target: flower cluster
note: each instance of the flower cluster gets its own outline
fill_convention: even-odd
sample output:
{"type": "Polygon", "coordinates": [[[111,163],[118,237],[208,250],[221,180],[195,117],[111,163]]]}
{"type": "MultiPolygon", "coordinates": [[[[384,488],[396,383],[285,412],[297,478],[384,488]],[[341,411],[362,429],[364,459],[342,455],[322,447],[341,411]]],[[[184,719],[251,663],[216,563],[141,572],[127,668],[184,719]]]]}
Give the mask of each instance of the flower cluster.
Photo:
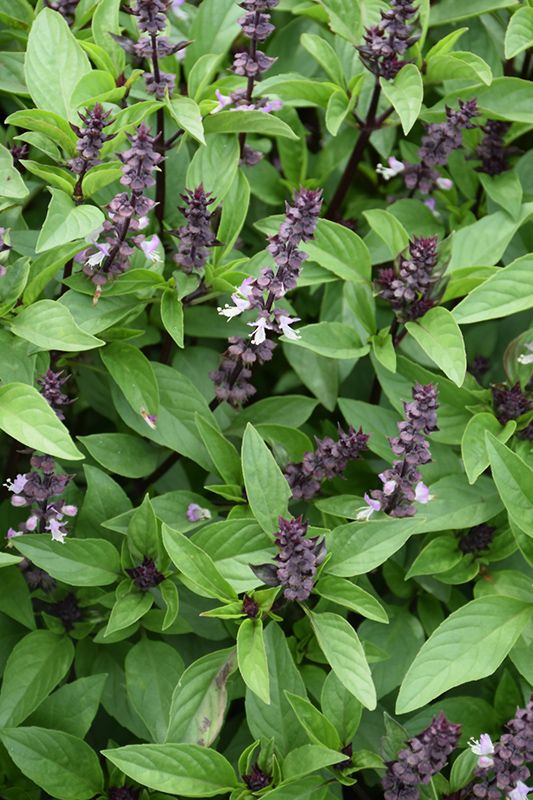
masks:
{"type": "Polygon", "coordinates": [[[491,365],[489,359],[480,354],[476,354],[468,366],[468,372],[480,383],[484,376],[490,369],[491,365]]]}
{"type": "Polygon", "coordinates": [[[50,593],[54,591],[56,587],[56,580],[44,570],[36,566],[27,559],[23,559],[19,566],[30,591],[41,589],[46,593],[50,593]]]}
{"type": "Polygon", "coordinates": [[[514,717],[506,725],[507,732],[502,735],[499,742],[493,745],[488,734],[483,734],[479,741],[471,741],[470,745],[473,752],[479,756],[476,779],[471,789],[471,796],[483,800],[498,800],[503,795],[511,800],[524,800],[533,789],[524,783],[530,776],[530,771],[526,765],[533,760],[533,699],[531,699],[525,708],[518,708],[514,717]]]}
{"type": "Polygon", "coordinates": [[[164,575],[158,571],[154,561],[145,555],[141,564],[135,567],[126,569],[126,571],[140,591],[146,591],[156,586],[164,580],[164,575]]]}
{"type": "Polygon", "coordinates": [[[496,528],[486,524],[480,524],[473,527],[460,538],[459,544],[459,548],[464,554],[471,553],[477,554],[489,548],[493,540],[496,528]]]}
{"type": "Polygon", "coordinates": [[[97,287],[95,299],[99,297],[102,287],[108,280],[121,274],[128,269],[130,256],[134,253],[134,245],[138,246],[149,259],[158,260],[154,252],[160,240],[155,236],[149,241],[139,232],[149,223],[146,216],[156,203],[143,193],[156,182],[153,175],[163,158],[154,148],[155,139],[145,125],[141,124],[135,133],[129,137],[130,147],[119,155],[123,165],[122,184],[130,190],[117,194],[107,206],[108,218],[103,224],[104,242],[96,241],[88,248],[77,255],[76,260],[84,263],[83,271],[97,287]],[[130,233],[138,234],[131,238],[127,238],[130,233]]]}
{"type": "Polygon", "coordinates": [[[378,475],[384,487],[380,490],[374,490],[364,496],[367,506],[360,510],[357,519],[366,520],[376,511],[383,511],[392,517],[404,517],[416,515],[416,508],[412,503],[417,502],[425,504],[432,499],[427,486],[422,482],[418,467],[431,462],[431,453],[425,435],[438,430],[436,412],[438,407],[436,386],[432,384],[422,385],[416,384],[412,391],[412,402],[404,402],[405,420],[398,424],[399,436],[389,439],[392,451],[399,458],[393,462],[392,467],[378,475]]]}
{"type": "Polygon", "coordinates": [[[485,135],[476,150],[476,157],[482,162],[478,170],[492,176],[498,175],[508,169],[508,162],[509,150],[504,143],[504,137],[510,127],[510,123],[496,120],[487,120],[485,125],[480,127],[485,135]]]}
{"type": "Polygon", "coordinates": [[[381,12],[381,21],[376,25],[365,29],[364,44],[357,48],[362,62],[368,70],[378,77],[382,77],[388,80],[394,78],[406,62],[400,58],[418,39],[418,35],[413,33],[412,20],[417,13],[417,9],[411,0],[390,0],[390,8],[381,12]]]}
{"type": "Polygon", "coordinates": [[[321,483],[324,479],[331,479],[342,475],[349,462],[360,457],[361,452],[366,449],[369,436],[363,433],[361,429],[357,432],[351,425],[346,434],[339,425],[337,442],[330,437],[319,438],[315,437],[317,447],[315,451],[305,453],[301,463],[289,463],[286,467],[284,473],[291,489],[293,499],[301,499],[308,500],[312,498],[320,491],[321,483]]]}
{"type": "Polygon", "coordinates": [[[437,249],[438,240],[436,236],[424,238],[416,237],[409,246],[409,255],[400,257],[398,273],[392,268],[380,269],[376,283],[378,287],[379,295],[391,305],[399,322],[404,322],[416,319],[424,315],[434,304],[434,300],[431,296],[432,290],[439,277],[434,272],[438,260],[437,249]]]}
{"type": "Polygon", "coordinates": [[[56,473],[56,465],[52,458],[48,456],[33,455],[30,462],[32,467],[31,472],[17,475],[14,480],[8,479],[5,485],[12,494],[11,503],[14,507],[28,508],[30,514],[25,521],[20,524],[17,529],[10,528],[7,533],[8,539],[34,532],[47,532],[51,533],[52,540],[63,543],[68,531],[66,517],[74,517],[77,513],[77,506],[66,504],[61,497],[72,477],[71,475],[56,473]]]}
{"type": "Polygon", "coordinates": [[[70,26],[73,23],[77,7],[80,1],[81,0],[45,0],[45,5],[61,14],[70,26]]]}
{"type": "Polygon", "coordinates": [[[71,591],[61,600],[46,606],[47,613],[57,617],[61,620],[66,631],[72,630],[75,624],[83,619],[83,613],[79,606],[76,596],[71,591]]]}
{"type": "MultiPolygon", "coordinates": [[[[528,412],[533,410],[533,399],[522,391],[519,383],[515,383],[512,387],[508,387],[503,384],[497,384],[492,387],[492,391],[493,403],[496,416],[499,422],[504,425],[511,420],[516,420],[528,412]]],[[[527,440],[533,440],[533,420],[527,426],[519,431],[517,435],[521,438],[527,440]]]]}
{"type": "Polygon", "coordinates": [[[55,372],[50,369],[38,380],[41,394],[53,409],[60,420],[64,420],[65,416],[62,410],[73,402],[63,391],[63,387],[69,379],[70,375],[64,375],[64,371],[55,372]]]}
{"type": "Polygon", "coordinates": [[[272,66],[276,59],[270,58],[263,52],[257,49],[257,44],[265,41],[273,31],[274,27],[270,22],[270,16],[267,12],[277,6],[279,0],[242,0],[240,5],[246,13],[238,20],[244,34],[250,41],[249,51],[239,51],[234,55],[233,71],[238,75],[247,77],[251,83],[248,100],[250,100],[253,87],[253,82],[272,66]]]}
{"type": "Polygon", "coordinates": [[[460,735],[461,726],[449,722],[442,711],[432,722],[427,729],[417,736],[409,740],[406,747],[400,752],[396,761],[388,764],[387,772],[382,781],[385,800],[419,800],[420,795],[418,787],[421,784],[428,784],[433,776],[440,772],[446,764],[448,757],[457,745],[460,735]]]}
{"type": "Polygon", "coordinates": [[[425,134],[422,138],[421,145],[418,151],[419,163],[402,162],[393,157],[389,159],[388,168],[379,163],[376,170],[386,181],[402,173],[407,188],[412,196],[417,191],[424,195],[430,194],[437,188],[448,190],[453,186],[450,179],[441,177],[436,167],[446,165],[452,152],[462,147],[462,134],[463,130],[476,127],[471,120],[478,115],[477,103],[474,99],[465,102],[458,100],[459,107],[458,111],[446,106],[446,121],[442,123],[433,123],[428,125],[425,134]]]}
{"type": "Polygon", "coordinates": [[[256,392],[249,382],[251,367],[256,362],[260,364],[270,360],[275,345],[267,340],[267,331],[294,339],[299,337],[290,327],[300,319],[292,317],[283,309],[273,309],[274,303],[296,286],[303,262],[307,256],[298,248],[300,244],[313,238],[321,207],[322,195],[320,191],[301,189],[295,195],[292,205],[286,203],[286,215],[277,234],[270,237],[267,249],[274,259],[277,269],[264,268],[257,279],[247,278],[231,297],[234,304],[217,310],[229,320],[249,310],[255,310],[257,314],[256,320],[248,323],[254,330],[251,336],[251,346],[241,337],[230,339],[230,346],[223,355],[219,369],[209,374],[216,386],[216,394],[219,401],[226,400],[237,408],[256,392]]]}
{"type": "Polygon", "coordinates": [[[258,792],[268,787],[272,783],[272,778],[263,772],[256,764],[251,769],[249,773],[243,776],[243,780],[250,791],[254,792],[258,792]]]}
{"type": "Polygon", "coordinates": [[[174,255],[174,260],[186,273],[190,273],[194,270],[202,270],[208,259],[209,249],[219,244],[211,228],[212,212],[208,211],[208,206],[214,202],[214,196],[206,191],[201,183],[195,190],[186,190],[181,197],[185,205],[179,208],[186,220],[185,224],[175,231],[170,231],[170,233],[180,238],[178,252],[174,255]]]}
{"type": "Polygon", "coordinates": [[[86,109],[85,113],[77,112],[85,126],[81,128],[72,124],[71,125],[78,138],[76,145],[77,155],[68,162],[70,169],[82,179],[88,169],[98,164],[100,151],[104,143],[113,138],[113,135],[103,133],[104,129],[110,124],[111,111],[105,111],[102,105],[98,103],[91,109],[86,109]]]}
{"type": "Polygon", "coordinates": [[[306,538],[308,525],[301,516],[290,520],[279,517],[279,529],[276,534],[276,544],[279,550],[275,558],[277,565],[266,564],[250,567],[254,572],[267,586],[284,586],[284,597],[288,600],[304,601],[309,597],[313,589],[317,568],[326,556],[325,542],[318,537],[306,538]]]}
{"type": "Polygon", "coordinates": [[[128,785],[120,787],[110,787],[108,791],[108,800],[138,800],[140,792],[141,790],[128,785]]]}

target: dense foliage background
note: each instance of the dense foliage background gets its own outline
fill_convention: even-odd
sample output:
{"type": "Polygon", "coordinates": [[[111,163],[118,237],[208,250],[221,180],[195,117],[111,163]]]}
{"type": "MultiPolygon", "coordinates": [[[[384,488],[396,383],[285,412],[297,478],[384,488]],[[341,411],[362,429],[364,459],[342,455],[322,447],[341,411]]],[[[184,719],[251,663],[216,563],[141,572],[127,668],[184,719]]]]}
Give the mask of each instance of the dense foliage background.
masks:
{"type": "Polygon", "coordinates": [[[163,796],[332,800],[338,798],[526,800],[533,749],[533,456],[533,328],[533,160],[528,149],[533,125],[533,3],[501,0],[241,0],[0,0],[0,94],[4,121],[0,149],[0,455],[2,467],[0,581],[0,796],[5,800],[162,800],[163,796]]]}

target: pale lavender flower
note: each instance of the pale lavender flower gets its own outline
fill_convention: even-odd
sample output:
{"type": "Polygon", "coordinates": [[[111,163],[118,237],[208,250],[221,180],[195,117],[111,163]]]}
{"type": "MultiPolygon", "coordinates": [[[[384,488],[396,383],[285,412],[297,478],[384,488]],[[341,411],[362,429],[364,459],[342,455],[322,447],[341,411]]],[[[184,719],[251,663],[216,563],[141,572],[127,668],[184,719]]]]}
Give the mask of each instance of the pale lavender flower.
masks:
{"type": "Polygon", "coordinates": [[[529,792],[533,791],[533,788],[528,786],[521,781],[518,781],[516,787],[508,794],[509,800],[527,800],[529,792]]]}
{"type": "Polygon", "coordinates": [[[155,430],[157,426],[157,416],[149,413],[145,408],[140,408],[140,414],[143,419],[149,427],[153,430],[155,430]]]}
{"type": "Polygon", "coordinates": [[[187,519],[191,522],[196,522],[211,519],[212,515],[209,509],[201,507],[201,506],[195,503],[191,503],[187,508],[186,513],[187,519]]]}
{"type": "Polygon", "coordinates": [[[161,258],[157,251],[157,250],[162,243],[156,233],[149,239],[145,239],[141,242],[140,247],[146,258],[153,262],[161,262],[161,258]]]}
{"type": "Polygon", "coordinates": [[[481,734],[479,740],[471,738],[468,743],[472,753],[478,756],[478,766],[481,768],[487,768],[493,766],[494,762],[492,757],[494,754],[494,745],[489,734],[481,734]]]}
{"type": "Polygon", "coordinates": [[[518,356],[517,361],[521,364],[525,365],[533,363],[533,344],[526,344],[525,346],[528,351],[530,351],[530,354],[522,354],[518,356]]]}
{"type": "Polygon", "coordinates": [[[231,96],[227,96],[222,93],[219,89],[216,89],[215,94],[218,101],[218,105],[209,113],[215,114],[221,111],[232,103],[232,99],[231,96]]]}
{"type": "Polygon", "coordinates": [[[388,167],[385,167],[382,163],[378,163],[376,167],[376,172],[380,175],[387,181],[395,177],[405,170],[405,164],[393,156],[388,159],[388,167]]]}

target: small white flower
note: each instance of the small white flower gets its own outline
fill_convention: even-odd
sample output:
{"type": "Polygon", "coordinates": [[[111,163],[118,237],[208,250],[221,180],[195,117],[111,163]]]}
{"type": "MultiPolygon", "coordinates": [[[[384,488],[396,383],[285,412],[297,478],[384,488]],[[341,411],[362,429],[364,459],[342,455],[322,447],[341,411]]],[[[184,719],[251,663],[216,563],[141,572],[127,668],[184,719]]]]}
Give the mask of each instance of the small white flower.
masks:
{"type": "Polygon", "coordinates": [[[187,518],[190,522],[194,522],[211,519],[212,516],[210,510],[202,507],[196,503],[192,503],[187,507],[186,514],[187,518]]]}
{"type": "Polygon", "coordinates": [[[145,239],[140,246],[140,247],[144,254],[150,261],[155,262],[161,262],[161,258],[157,251],[157,249],[161,243],[159,237],[155,234],[149,239],[145,239]]]}
{"type": "Polygon", "coordinates": [[[526,348],[530,351],[530,354],[522,354],[518,356],[517,361],[521,364],[525,365],[533,363],[533,344],[526,344],[526,348]]]}
{"type": "Polygon", "coordinates": [[[375,511],[379,511],[381,508],[381,502],[372,498],[365,492],[364,499],[367,504],[357,511],[356,520],[361,521],[367,521],[372,515],[375,511]]]}
{"type": "Polygon", "coordinates": [[[110,246],[108,244],[104,244],[94,243],[97,250],[94,254],[87,259],[87,265],[93,267],[99,266],[109,254],[110,250],[110,246]]]}
{"type": "Polygon", "coordinates": [[[61,510],[63,514],[72,517],[76,516],[78,512],[78,510],[77,506],[73,505],[63,505],[61,510]]]}
{"type": "Polygon", "coordinates": [[[25,526],[26,530],[30,532],[34,531],[36,529],[39,519],[36,515],[31,515],[26,521],[25,526]]]}
{"type": "Polygon", "coordinates": [[[441,190],[448,191],[453,187],[453,181],[447,178],[443,177],[439,177],[436,181],[437,185],[441,190]]]}
{"type": "Polygon", "coordinates": [[[380,175],[387,181],[395,177],[399,174],[404,171],[405,167],[404,163],[392,156],[388,160],[388,167],[386,167],[382,164],[378,163],[376,167],[376,172],[380,175]]]}
{"type": "Polygon", "coordinates": [[[260,317],[254,322],[246,323],[250,326],[255,328],[254,332],[250,335],[252,343],[256,345],[262,344],[266,339],[266,330],[271,327],[268,321],[265,317],[260,317]]]}
{"type": "Polygon", "coordinates": [[[525,784],[521,781],[518,781],[515,788],[510,792],[508,796],[509,800],[527,800],[528,795],[533,789],[525,784]]]}
{"type": "Polygon", "coordinates": [[[147,215],[139,218],[137,225],[139,230],[142,230],[148,226],[150,221],[147,215]]]}
{"type": "Polygon", "coordinates": [[[218,100],[218,104],[211,112],[211,114],[215,114],[223,110],[227,106],[231,104],[232,102],[231,96],[227,96],[221,93],[219,89],[216,89],[215,94],[218,100]]]}
{"type": "Polygon", "coordinates": [[[57,519],[51,518],[46,525],[46,529],[51,533],[51,537],[53,541],[57,541],[63,544],[65,539],[67,535],[67,531],[63,527],[61,521],[57,519]]]}
{"type": "Polygon", "coordinates": [[[432,500],[434,496],[430,494],[429,489],[422,481],[419,481],[415,488],[415,501],[422,504],[426,504],[432,500]]]}
{"type": "Polygon", "coordinates": [[[231,296],[234,306],[230,306],[229,304],[225,304],[224,308],[218,307],[217,310],[220,315],[227,317],[228,321],[251,308],[250,297],[252,290],[253,278],[250,277],[245,279],[242,283],[231,296]]]}
{"type": "Polygon", "coordinates": [[[397,485],[396,481],[392,480],[387,480],[383,485],[383,491],[386,496],[389,496],[394,493],[397,487],[397,485]]]}
{"type": "Polygon", "coordinates": [[[494,747],[491,738],[488,734],[481,734],[479,741],[472,738],[469,740],[468,744],[472,753],[478,756],[478,766],[482,768],[488,768],[492,766],[494,762],[491,757],[494,753],[494,747]]]}
{"type": "Polygon", "coordinates": [[[3,485],[11,492],[16,494],[20,494],[23,490],[28,480],[25,474],[18,474],[14,480],[8,478],[3,485]]]}
{"type": "Polygon", "coordinates": [[[277,321],[282,332],[288,339],[297,340],[301,338],[300,334],[292,329],[291,326],[296,322],[300,321],[300,318],[292,318],[289,316],[284,315],[280,315],[277,321]]]}

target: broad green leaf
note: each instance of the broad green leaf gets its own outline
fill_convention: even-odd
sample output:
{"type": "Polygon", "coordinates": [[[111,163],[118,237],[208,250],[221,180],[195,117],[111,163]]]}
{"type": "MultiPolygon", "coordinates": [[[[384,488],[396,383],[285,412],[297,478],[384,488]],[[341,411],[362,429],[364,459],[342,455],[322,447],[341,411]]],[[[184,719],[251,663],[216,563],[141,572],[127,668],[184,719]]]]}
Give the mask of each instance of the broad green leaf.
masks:
{"type": "Polygon", "coordinates": [[[65,684],[49,695],[29,717],[28,724],[61,731],[82,738],[86,736],[97,713],[107,676],[103,674],[96,674],[87,677],[83,677],[65,684]]]}
{"type": "Polygon", "coordinates": [[[376,694],[370,671],[363,648],[353,627],[342,616],[327,612],[318,614],[312,613],[310,617],[311,624],[319,645],[334,672],[341,683],[369,710],[373,710],[376,706],[376,694]]]}
{"type": "Polygon", "coordinates": [[[413,322],[406,323],[406,328],[424,351],[446,375],[451,380],[459,387],[463,384],[466,372],[466,351],[461,331],[452,313],[442,307],[437,306],[426,312],[424,316],[413,322]]]}
{"type": "MultiPolygon", "coordinates": [[[[15,621],[32,631],[36,629],[36,626],[30,591],[20,569],[16,566],[7,562],[2,565],[7,568],[2,571],[1,578],[2,591],[0,594],[0,612],[15,621]]],[[[9,653],[6,650],[2,655],[4,662],[7,658],[9,653]]]]}
{"type": "Polygon", "coordinates": [[[462,560],[463,555],[458,546],[458,539],[452,534],[446,534],[432,539],[420,552],[409,569],[405,577],[406,580],[412,577],[422,575],[435,575],[450,570],[462,560]]]}
{"type": "Polygon", "coordinates": [[[71,642],[68,638],[54,634],[46,630],[37,630],[29,633],[14,646],[6,663],[0,695],[0,727],[17,726],[29,716],[50,693],[66,674],[74,658],[74,650],[71,642]]]}
{"type": "Polygon", "coordinates": [[[125,662],[126,687],[129,702],[146,724],[155,742],[163,742],[167,733],[170,704],[173,691],[183,671],[183,662],[176,649],[162,641],[143,639],[129,649],[125,662]]]}
{"type": "Polygon", "coordinates": [[[314,238],[301,247],[308,255],[311,260],[345,280],[356,281],[365,281],[370,279],[371,269],[370,257],[366,246],[361,238],[352,231],[344,226],[324,219],[319,219],[314,238]]]}
{"type": "Polygon", "coordinates": [[[409,236],[403,225],[390,213],[382,209],[372,209],[363,213],[370,227],[385,244],[389,249],[391,258],[394,258],[408,246],[409,242],[409,236]]]}
{"type": "Polygon", "coordinates": [[[299,696],[305,697],[305,684],[295,664],[284,634],[276,623],[270,622],[264,631],[264,639],[269,672],[270,694],[270,704],[266,704],[248,689],[246,693],[246,716],[249,728],[254,738],[274,739],[276,747],[281,755],[285,755],[296,747],[308,741],[293,711],[285,693],[290,692],[299,696]]]}
{"type": "Polygon", "coordinates": [[[480,181],[488,196],[515,219],[520,216],[523,197],[523,191],[519,175],[513,171],[507,171],[498,175],[490,176],[482,172],[479,173],[480,181]]]}
{"type": "Polygon", "coordinates": [[[76,205],[69,195],[57,188],[51,188],[52,197],[45,220],[40,232],[36,246],[36,252],[41,253],[76,240],[85,238],[96,231],[103,224],[105,217],[101,210],[95,206],[86,204],[76,205]]]}
{"type": "Polygon", "coordinates": [[[149,592],[143,592],[134,590],[133,585],[129,592],[118,597],[113,607],[104,633],[104,637],[108,637],[117,632],[128,628],[144,616],[150,609],[153,603],[154,599],[153,595],[149,592]]]}
{"type": "Polygon", "coordinates": [[[229,583],[221,576],[209,555],[180,532],[163,523],[162,529],[163,543],[169,556],[180,572],[190,580],[203,596],[214,597],[222,601],[233,601],[237,599],[237,595],[229,583]]]}
{"type": "Polygon", "coordinates": [[[476,681],[494,673],[515,643],[531,617],[532,609],[531,604],[503,596],[488,596],[471,601],[454,612],[438,627],[422,647],[408,671],[401,686],[395,711],[403,715],[428,703],[449,689],[471,681],[476,681]]]}
{"type": "Polygon", "coordinates": [[[71,439],[68,431],[44,398],[33,387],[20,383],[11,383],[0,387],[0,429],[17,441],[40,452],[68,461],[83,459],[83,455],[76,447],[71,439]]]}
{"type": "Polygon", "coordinates": [[[76,182],[73,176],[66,170],[62,168],[54,166],[40,164],[39,162],[23,159],[21,162],[27,171],[43,180],[48,186],[52,186],[60,190],[69,196],[72,196],[76,182]]]}
{"type": "Polygon", "coordinates": [[[266,96],[277,95],[284,103],[294,107],[327,107],[331,94],[338,89],[332,82],[312,80],[308,78],[304,78],[298,73],[291,72],[272,76],[263,80],[256,92],[259,96],[266,96]]]}
{"type": "MultiPolygon", "coordinates": [[[[339,381],[339,367],[335,360],[317,354],[306,348],[298,347],[293,347],[291,343],[284,341],[283,346],[283,352],[292,368],[301,380],[329,411],[334,411],[337,400],[339,381]]],[[[281,440],[284,446],[288,447],[285,438],[281,440]]],[[[300,460],[299,456],[295,458],[290,460],[300,460]]],[[[310,449],[306,446],[305,450],[310,449]]]]}
{"type": "Polygon", "coordinates": [[[344,90],[339,89],[332,93],[328,101],[325,119],[326,128],[330,132],[332,136],[336,136],[342,124],[348,115],[350,108],[350,101],[344,90]]]}
{"type": "Polygon", "coordinates": [[[359,40],[361,28],[361,6],[358,0],[319,0],[321,6],[327,11],[329,18],[329,26],[333,32],[338,34],[352,44],[355,45],[359,44],[359,40]]]}
{"type": "Polygon", "coordinates": [[[222,208],[222,212],[217,232],[217,237],[222,243],[215,253],[216,264],[230,253],[234,246],[245,222],[249,207],[250,195],[250,185],[242,170],[238,170],[233,182],[227,194],[222,208]]]}
{"type": "Polygon", "coordinates": [[[206,144],[198,148],[191,161],[187,171],[186,186],[191,190],[202,184],[206,192],[212,192],[214,196],[213,204],[217,205],[224,199],[230,188],[237,173],[240,155],[238,137],[234,134],[218,134],[212,133],[206,135],[206,144]]]}
{"type": "Polygon", "coordinates": [[[75,539],[68,537],[62,545],[41,534],[29,534],[18,538],[15,542],[18,550],[35,564],[60,581],[75,586],[104,586],[115,582],[120,574],[120,555],[112,544],[102,539],[75,539]]]}
{"type": "Polygon", "coordinates": [[[103,790],[103,775],[96,752],[83,740],[66,733],[38,727],[24,727],[20,728],[7,728],[0,732],[0,738],[11,758],[23,774],[58,800],[88,800],[103,790]]]}
{"type": "Polygon", "coordinates": [[[282,784],[262,795],[269,800],[329,800],[330,793],[322,775],[313,776],[310,775],[282,784]]]}
{"type": "Polygon", "coordinates": [[[25,63],[25,74],[26,84],[37,108],[54,112],[68,120],[71,116],[70,98],[76,85],[80,79],[91,71],[89,60],[69,28],[62,15],[48,8],[43,8],[34,21],[29,35],[25,63]]]}
{"type": "Polygon", "coordinates": [[[331,45],[321,36],[315,34],[303,33],[300,40],[303,47],[311,54],[324,70],[335,84],[342,88],[345,86],[344,72],[341,63],[337,54],[331,45]]]}
{"type": "Polygon", "coordinates": [[[160,451],[151,444],[138,436],[121,433],[104,433],[78,437],[79,440],[97,462],[114,474],[132,478],[140,478],[151,474],[161,461],[160,451]]]}
{"type": "Polygon", "coordinates": [[[12,321],[11,328],[16,335],[44,350],[55,350],[71,352],[79,352],[96,348],[103,345],[104,341],[91,335],[78,326],[73,316],[67,307],[57,301],[51,300],[41,300],[22,309],[12,321]]]}
{"type": "Polygon", "coordinates": [[[251,423],[247,424],[243,438],[242,449],[242,465],[244,480],[248,501],[254,517],[266,533],[273,536],[278,527],[278,517],[288,517],[287,505],[292,493],[287,482],[269,449],[251,423]]]}
{"type": "Polygon", "coordinates": [[[178,126],[188,133],[202,145],[206,145],[204,134],[204,127],[200,110],[196,102],[192,98],[180,96],[168,100],[167,105],[168,109],[178,126]]]}
{"type": "Polygon", "coordinates": [[[511,17],[505,35],[505,59],[511,59],[520,53],[533,45],[533,7],[527,6],[518,9],[511,17]]]}
{"type": "Polygon", "coordinates": [[[182,675],[174,691],[170,708],[170,721],[165,741],[196,744],[209,747],[217,737],[223,724],[227,703],[227,682],[237,668],[235,648],[209,653],[191,664],[182,675]]]}
{"type": "Polygon", "coordinates": [[[175,289],[169,288],[163,292],[161,300],[161,319],[166,330],[173,340],[180,348],[184,348],[184,333],[183,306],[181,300],[179,300],[175,289]]]}
{"type": "Polygon", "coordinates": [[[490,464],[485,441],[485,431],[491,433],[504,443],[511,437],[516,429],[516,423],[513,419],[503,427],[492,413],[486,412],[480,412],[471,418],[466,427],[461,444],[461,455],[469,482],[473,484],[490,464]]]}
{"type": "Polygon", "coordinates": [[[332,532],[327,545],[327,550],[331,557],[326,567],[327,573],[342,577],[349,577],[367,573],[384,562],[400,549],[416,530],[416,523],[413,519],[401,520],[388,518],[386,519],[352,523],[340,526],[332,532]]]}
{"type": "Polygon", "coordinates": [[[296,140],[298,138],[290,126],[271,114],[258,111],[222,111],[216,114],[211,114],[204,118],[204,127],[206,134],[215,133],[254,133],[292,139],[296,140]]]}
{"type": "Polygon", "coordinates": [[[236,6],[232,0],[204,0],[196,13],[188,35],[193,43],[186,49],[185,64],[188,73],[199,58],[207,54],[224,54],[229,48],[239,31],[237,21],[242,11],[236,6]]]}
{"type": "Polygon", "coordinates": [[[388,623],[388,615],[380,602],[362,588],[347,580],[329,575],[323,575],[315,586],[315,592],[326,599],[345,607],[355,612],[378,622],[388,623]]]}
{"type": "Polygon", "coordinates": [[[113,38],[110,34],[121,34],[121,29],[119,20],[120,0],[100,0],[94,12],[92,20],[92,30],[94,42],[101,47],[110,57],[114,67],[113,77],[117,78],[124,69],[125,63],[125,55],[124,51],[113,38]]]}
{"type": "Polygon", "coordinates": [[[486,446],[494,480],[500,495],[509,515],[527,535],[533,536],[533,469],[518,455],[512,451],[488,432],[485,435],[486,446]]]}
{"type": "Polygon", "coordinates": [[[46,111],[39,109],[27,109],[16,111],[6,119],[6,123],[15,125],[33,132],[43,134],[61,147],[70,155],[74,155],[77,138],[74,132],[70,127],[67,121],[58,114],[51,111],[46,111]]]}
{"type": "Polygon", "coordinates": [[[299,338],[294,339],[283,336],[281,340],[295,346],[307,349],[321,356],[334,359],[347,359],[358,358],[366,354],[369,349],[367,345],[362,345],[357,333],[352,326],[339,322],[329,322],[325,321],[304,326],[297,331],[299,338]]]}
{"type": "Polygon", "coordinates": [[[10,151],[2,145],[0,145],[0,197],[15,200],[20,200],[27,196],[29,191],[24,182],[19,171],[13,165],[13,158],[10,151]]]}
{"type": "Polygon", "coordinates": [[[308,700],[300,696],[287,692],[286,695],[289,702],[300,723],[313,743],[322,745],[331,749],[339,751],[342,747],[342,743],[338,733],[331,721],[308,700]]]}
{"type": "Polygon", "coordinates": [[[468,52],[455,51],[436,55],[428,61],[427,76],[428,82],[438,83],[448,80],[466,80],[477,83],[481,81],[486,85],[490,85],[493,78],[492,71],[488,63],[476,53],[468,52]]]}
{"type": "Polygon", "coordinates": [[[121,390],[132,409],[139,414],[146,413],[153,416],[157,416],[159,408],[159,388],[151,363],[137,347],[124,343],[114,342],[106,346],[100,355],[105,366],[114,381],[121,390]]]}
{"type": "Polygon", "coordinates": [[[293,750],[287,755],[283,761],[283,775],[286,780],[291,780],[325,768],[346,760],[346,756],[342,753],[316,744],[307,744],[293,750]]]}
{"type": "Polygon", "coordinates": [[[384,95],[394,108],[400,119],[404,134],[407,135],[417,120],[421,109],[424,94],[422,78],[420,72],[415,64],[408,63],[404,65],[391,82],[380,78],[380,84],[384,95]]]}
{"type": "Polygon", "coordinates": [[[24,257],[9,265],[7,272],[2,278],[0,285],[0,317],[6,315],[15,305],[26,285],[30,269],[30,258],[24,257]]]}
{"type": "Polygon", "coordinates": [[[333,671],[330,671],[323,683],[320,698],[320,704],[326,718],[330,720],[342,742],[351,742],[360,724],[363,709],[361,704],[345,687],[339,680],[333,671]]]}
{"type": "Polygon", "coordinates": [[[237,636],[237,657],[239,669],[242,677],[247,686],[263,703],[270,704],[269,672],[263,636],[263,624],[261,620],[247,618],[240,624],[237,636]]]}
{"type": "Polygon", "coordinates": [[[197,414],[195,418],[196,424],[200,435],[203,441],[217,471],[226,483],[241,485],[243,480],[240,457],[235,447],[222,433],[203,417],[197,414]]]}
{"type": "Polygon", "coordinates": [[[21,557],[11,554],[3,552],[0,552],[0,568],[5,567],[11,566],[20,562],[22,559],[21,557]]]}
{"type": "Polygon", "coordinates": [[[429,23],[430,27],[439,26],[481,15],[488,12],[509,7],[516,4],[511,0],[469,0],[468,5],[461,0],[441,0],[437,6],[432,6],[429,23]]]}
{"type": "Polygon", "coordinates": [[[533,258],[530,254],[517,259],[507,266],[500,269],[475,289],[456,306],[452,313],[458,323],[462,325],[508,316],[533,307],[533,258]]]}
{"type": "Polygon", "coordinates": [[[156,745],[149,744],[131,745],[111,750],[101,751],[105,757],[129,777],[147,787],[171,794],[179,794],[186,797],[210,797],[231,791],[238,784],[234,770],[224,756],[213,750],[193,744],[176,744],[168,743],[156,745]]]}
{"type": "Polygon", "coordinates": [[[83,502],[76,521],[76,536],[89,538],[98,534],[103,535],[101,525],[112,517],[131,509],[131,503],[124,491],[113,478],[94,466],[84,466],[86,486],[83,502]]]}
{"type": "Polygon", "coordinates": [[[1,0],[0,5],[0,21],[6,26],[15,28],[26,29],[30,27],[33,19],[34,10],[27,0],[1,0]]]}

